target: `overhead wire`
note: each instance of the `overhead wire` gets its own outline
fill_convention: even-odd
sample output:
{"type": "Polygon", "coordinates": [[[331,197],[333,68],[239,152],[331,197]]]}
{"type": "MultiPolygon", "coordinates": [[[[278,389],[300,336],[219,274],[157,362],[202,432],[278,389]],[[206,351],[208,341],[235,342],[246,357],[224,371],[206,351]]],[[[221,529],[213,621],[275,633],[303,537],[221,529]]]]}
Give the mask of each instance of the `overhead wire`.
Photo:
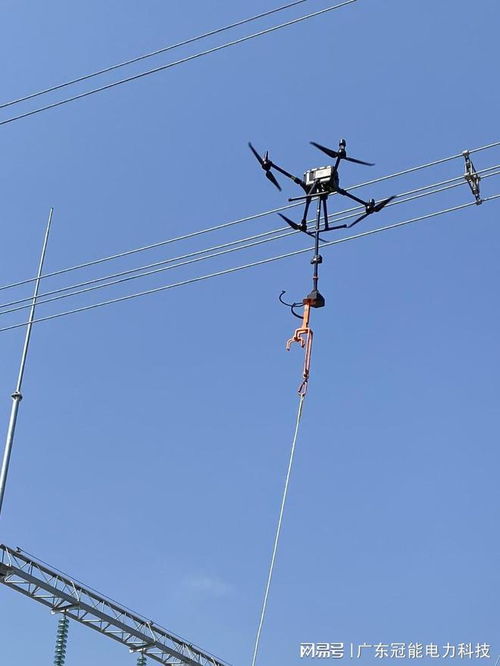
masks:
{"type": "MultiPolygon", "coordinates": [[[[147,295],[207,280],[212,278],[230,274],[250,268],[267,264],[308,252],[312,249],[308,247],[252,262],[238,266],[164,285],[143,291],[111,299],[34,319],[32,323],[38,323],[86,311],[120,302],[127,301],[147,295]]],[[[326,247],[368,236],[439,216],[445,214],[465,209],[477,205],[475,201],[466,203],[399,222],[363,232],[350,236],[323,243],[322,247],[326,247]]],[[[22,322],[0,328],[0,333],[25,326],[30,322],[22,322]]],[[[500,192],[482,199],[483,203],[500,198],[500,192]]]]}
{"type": "MultiPolygon", "coordinates": [[[[130,281],[188,265],[263,244],[299,233],[293,230],[284,231],[289,227],[280,228],[193,252],[178,257],[170,258],[132,269],[78,283],[40,294],[36,305],[41,305],[130,281]],[[98,284],[107,280],[111,280],[103,284],[98,284]],[[64,293],[72,289],[77,291],[64,293]]],[[[386,207],[403,204],[417,199],[446,191],[467,184],[461,176],[396,195],[397,199],[386,207]],[[445,187],[437,187],[445,183],[445,187]],[[407,195],[413,195],[402,199],[407,195]]],[[[18,300],[0,304],[0,308],[10,308],[0,312],[0,316],[8,314],[28,308],[31,297],[26,297],[18,300]]],[[[477,172],[483,178],[500,175],[500,170],[489,173],[492,169],[500,169],[500,164],[477,172]]],[[[356,216],[362,207],[358,206],[352,209],[348,209],[349,213],[335,219],[336,223],[356,216]]]]}
{"type": "Polygon", "coordinates": [[[66,104],[110,89],[180,65],[187,62],[191,61],[256,38],[327,13],[357,2],[357,0],[345,0],[343,2],[291,20],[211,48],[145,71],[63,99],[49,104],[0,121],[0,126],[8,124],[16,121],[66,104]]]}
{"type": "MultiPolygon", "coordinates": [[[[287,207],[285,206],[233,220],[207,228],[199,230],[136,248],[82,263],[50,272],[43,275],[40,279],[52,278],[70,272],[86,268],[147,251],[178,242],[191,239],[202,235],[227,228],[281,211],[287,207]]],[[[0,286],[0,291],[10,289],[30,283],[37,278],[28,278],[8,284],[0,286]]]]}
{"type": "MultiPolygon", "coordinates": [[[[221,230],[301,205],[300,203],[293,203],[288,205],[278,207],[259,213],[239,218],[203,229],[128,250],[60,269],[42,275],[40,279],[52,278],[70,272],[86,268],[164,246],[178,242],[191,239],[201,235],[221,230]]],[[[420,170],[438,165],[448,161],[462,157],[464,153],[460,153],[412,167],[348,187],[348,190],[358,189],[362,187],[402,176],[420,170]]],[[[32,277],[13,282],[0,286],[0,291],[18,287],[35,281],[38,277],[32,277]]],[[[472,154],[500,146],[500,140],[492,143],[468,150],[472,154]]],[[[358,206],[347,210],[357,210],[358,206]]]]}
{"type": "Polygon", "coordinates": [[[309,1],[310,0],[294,0],[294,1],[278,7],[209,31],[164,47],[126,60],[64,82],[26,95],[6,102],[0,103],[0,110],[64,88],[96,77],[138,62],[202,40],[229,30],[272,15],[309,1]]]}
{"type": "MultiPolygon", "coordinates": [[[[380,182],[398,176],[406,175],[423,169],[442,164],[455,159],[463,158],[464,151],[444,158],[439,159],[400,171],[395,174],[391,174],[387,176],[363,182],[350,188],[350,189],[354,189],[380,182]]],[[[479,152],[500,146],[500,141],[497,141],[466,151],[470,154],[479,152]]]]}

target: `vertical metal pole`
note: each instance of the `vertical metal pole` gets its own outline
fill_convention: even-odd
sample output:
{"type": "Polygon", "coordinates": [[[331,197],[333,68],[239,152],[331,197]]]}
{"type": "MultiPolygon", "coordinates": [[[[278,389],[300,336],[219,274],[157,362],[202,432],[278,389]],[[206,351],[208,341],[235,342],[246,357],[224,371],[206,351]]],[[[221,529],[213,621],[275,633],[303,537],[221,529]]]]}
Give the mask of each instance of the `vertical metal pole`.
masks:
{"type": "Polygon", "coordinates": [[[311,262],[314,266],[313,275],[313,290],[317,290],[318,286],[318,265],[322,262],[322,258],[319,252],[319,234],[320,230],[321,208],[322,202],[320,197],[318,197],[317,211],[315,231],[315,243],[314,256],[311,262]]]}
{"type": "Polygon", "coordinates": [[[0,474],[0,516],[1,514],[8,472],[14,438],[19,406],[23,396],[21,392],[23,379],[35,313],[40,281],[51,227],[53,212],[53,208],[51,208],[49,214],[40,259],[29,316],[20,364],[18,377],[15,391],[12,395],[12,404],[0,474]]]}

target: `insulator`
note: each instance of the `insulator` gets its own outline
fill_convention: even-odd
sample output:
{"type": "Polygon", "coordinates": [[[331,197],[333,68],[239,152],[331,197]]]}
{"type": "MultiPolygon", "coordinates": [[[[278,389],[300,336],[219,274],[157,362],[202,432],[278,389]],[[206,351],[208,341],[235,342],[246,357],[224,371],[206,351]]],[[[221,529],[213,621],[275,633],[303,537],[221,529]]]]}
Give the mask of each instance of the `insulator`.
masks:
{"type": "Polygon", "coordinates": [[[69,619],[64,612],[59,619],[57,630],[54,662],[54,666],[64,666],[65,661],[69,624],[69,619]]]}

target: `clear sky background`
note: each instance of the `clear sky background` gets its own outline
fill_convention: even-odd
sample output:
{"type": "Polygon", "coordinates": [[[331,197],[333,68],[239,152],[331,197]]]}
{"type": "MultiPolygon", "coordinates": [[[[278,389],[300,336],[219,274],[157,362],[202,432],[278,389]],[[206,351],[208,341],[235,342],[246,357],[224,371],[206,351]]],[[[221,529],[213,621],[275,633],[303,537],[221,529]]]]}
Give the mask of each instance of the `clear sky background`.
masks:
{"type": "MultiPolygon", "coordinates": [[[[310,288],[309,254],[280,262],[35,326],[1,528],[1,542],[27,550],[235,665],[250,663],[295,417],[302,354],[283,349],[297,322],[276,299],[283,288],[292,299],[301,299],[310,288]]],[[[299,642],[489,642],[494,660],[500,652],[498,490],[499,451],[499,204],[495,202],[324,250],[321,285],[328,307],[313,313],[315,336],[312,375],[258,663],[299,665],[299,642]]],[[[496,0],[370,0],[362,0],[341,10],[69,105],[0,127],[1,284],[34,275],[49,207],[56,207],[46,269],[53,270],[277,207],[298,192],[286,182],[281,194],[267,182],[247,148],[248,139],[296,174],[329,161],[308,144],[311,139],[334,147],[345,136],[351,155],[377,163],[372,169],[344,163],[341,175],[346,186],[499,140],[498,43],[500,8],[496,0]]],[[[276,6],[277,2],[89,0],[85,2],[4,0],[0,9],[1,99],[5,101],[276,6]]],[[[57,618],[35,603],[5,588],[0,589],[0,663],[51,664],[57,618]]],[[[309,245],[304,235],[40,308],[43,315],[222,269],[309,245]]],[[[273,216],[69,276],[79,281],[276,228],[281,220],[273,216]]],[[[114,642],[72,622],[67,659],[68,666],[135,664],[136,657],[114,642]]],[[[358,226],[360,231],[473,200],[465,183],[461,188],[388,209],[358,226]]],[[[459,160],[357,191],[380,198],[461,175],[464,162],[459,160]]],[[[1,418],[6,428],[23,335],[22,329],[0,334],[1,418]]],[[[329,5],[325,0],[311,0],[291,11],[150,61],[153,66],[329,5]]],[[[477,169],[500,163],[499,148],[473,156],[477,169]]],[[[1,111],[0,120],[38,106],[37,101],[1,111]]],[[[500,177],[482,181],[484,196],[500,192],[500,177]]],[[[1,294],[3,302],[30,295],[30,286],[1,294]]],[[[23,312],[0,318],[4,325],[24,320],[23,312]]],[[[47,279],[45,291],[70,282],[47,279]]],[[[330,210],[350,205],[333,197],[330,210]]]]}

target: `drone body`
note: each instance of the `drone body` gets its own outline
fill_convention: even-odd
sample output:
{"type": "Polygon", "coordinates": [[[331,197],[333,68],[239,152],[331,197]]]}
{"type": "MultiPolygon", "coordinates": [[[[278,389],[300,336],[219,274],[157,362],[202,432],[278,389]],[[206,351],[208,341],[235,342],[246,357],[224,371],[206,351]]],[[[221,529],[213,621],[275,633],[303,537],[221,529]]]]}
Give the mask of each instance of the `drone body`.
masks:
{"type": "Polygon", "coordinates": [[[332,194],[338,191],[339,183],[339,178],[338,171],[331,165],[327,166],[317,167],[309,170],[304,173],[304,182],[309,189],[316,181],[328,194],[332,194]]]}
{"type": "Polygon", "coordinates": [[[310,143],[335,160],[335,164],[310,169],[305,172],[303,179],[298,178],[270,160],[267,151],[262,158],[249,142],[249,146],[255,156],[266,173],[266,177],[280,190],[282,190],[272,170],[273,169],[290,179],[301,187],[306,194],[301,197],[289,199],[289,201],[305,200],[305,204],[302,221],[298,224],[281,214],[281,216],[291,227],[312,235],[315,235],[307,229],[307,216],[311,200],[317,197],[323,209],[323,220],[324,224],[320,231],[328,231],[341,228],[350,228],[372,213],[379,211],[395,197],[390,197],[377,203],[373,199],[366,201],[352,194],[340,187],[339,170],[340,161],[344,160],[371,167],[374,164],[347,156],[346,149],[346,140],[340,139],[338,151],[333,150],[315,142],[310,143]],[[329,195],[338,193],[349,198],[364,206],[366,211],[352,223],[331,227],[329,226],[326,202],[329,195]]]}

